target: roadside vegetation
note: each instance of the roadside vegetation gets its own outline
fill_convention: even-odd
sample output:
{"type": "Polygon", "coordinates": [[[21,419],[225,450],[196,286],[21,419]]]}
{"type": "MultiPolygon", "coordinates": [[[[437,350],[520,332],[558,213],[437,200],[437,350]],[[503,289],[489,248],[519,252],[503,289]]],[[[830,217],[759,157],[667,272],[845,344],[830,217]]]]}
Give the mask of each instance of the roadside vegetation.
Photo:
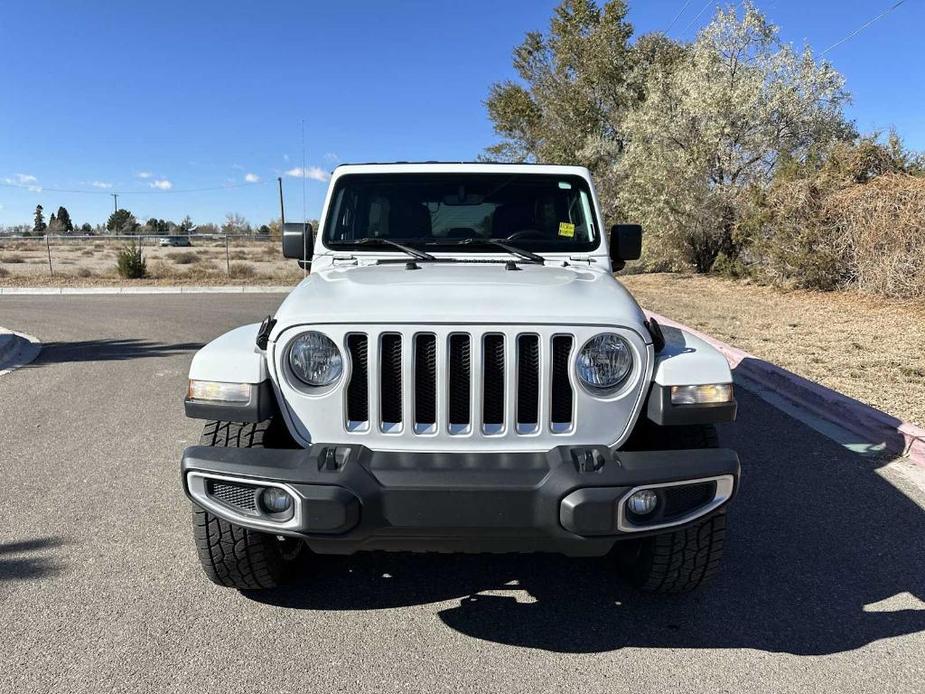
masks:
{"type": "Polygon", "coordinates": [[[485,159],[581,164],[593,170],[608,220],[639,222],[647,228],[643,258],[630,271],[688,271],[752,279],[781,286],[826,290],[853,289],[894,298],[925,298],[925,159],[905,148],[898,134],[859,134],[843,112],[849,98],[842,75],[807,47],[799,51],[779,41],[778,31],[750,1],[720,9],[692,43],[677,42],[660,33],[636,36],[627,21],[625,1],[564,0],[555,10],[547,33],[531,32],[514,52],[514,66],[520,79],[493,84],[485,105],[501,142],[485,150],[485,159]]]}
{"type": "Polygon", "coordinates": [[[863,295],[856,291],[826,292],[803,290],[782,291],[777,288],[708,275],[650,273],[620,278],[645,308],[666,315],[745,350],[759,357],[898,417],[925,427],[925,307],[919,301],[901,301],[863,295]]]}

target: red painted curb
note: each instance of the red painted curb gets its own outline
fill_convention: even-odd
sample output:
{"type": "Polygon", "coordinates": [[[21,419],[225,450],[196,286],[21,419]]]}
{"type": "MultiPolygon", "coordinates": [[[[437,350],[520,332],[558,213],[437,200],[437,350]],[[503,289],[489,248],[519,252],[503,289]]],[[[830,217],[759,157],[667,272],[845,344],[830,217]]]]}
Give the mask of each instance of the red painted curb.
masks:
{"type": "Polygon", "coordinates": [[[679,328],[709,343],[723,354],[732,369],[810,410],[815,414],[871,441],[883,443],[889,452],[909,457],[912,462],[925,466],[925,429],[899,419],[826,387],[802,377],[692,328],[650,311],[645,312],[661,324],[679,328]]]}

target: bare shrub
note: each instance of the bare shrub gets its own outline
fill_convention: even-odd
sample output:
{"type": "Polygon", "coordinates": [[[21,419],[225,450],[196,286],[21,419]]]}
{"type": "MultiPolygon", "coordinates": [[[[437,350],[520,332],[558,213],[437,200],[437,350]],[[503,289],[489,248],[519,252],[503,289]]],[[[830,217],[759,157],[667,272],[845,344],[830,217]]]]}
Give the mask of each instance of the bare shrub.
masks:
{"type": "Polygon", "coordinates": [[[257,273],[254,267],[248,263],[238,262],[231,263],[229,271],[229,276],[234,279],[246,279],[255,277],[257,273]]]}
{"type": "Polygon", "coordinates": [[[10,264],[16,264],[25,263],[25,259],[21,255],[15,254],[7,254],[0,257],[0,262],[10,264]]]}
{"type": "Polygon", "coordinates": [[[250,259],[248,253],[242,250],[237,250],[229,252],[229,258],[232,260],[241,260],[241,261],[250,259]]]}
{"type": "Polygon", "coordinates": [[[10,273],[6,268],[0,267],[0,278],[7,277],[8,277],[10,273]]]}
{"type": "Polygon", "coordinates": [[[195,252],[187,251],[185,252],[177,252],[169,253],[168,256],[174,263],[184,265],[189,264],[193,264],[201,262],[201,257],[195,252]]]}
{"type": "Polygon", "coordinates": [[[827,200],[829,214],[843,233],[838,235],[852,259],[854,283],[860,290],[895,298],[925,298],[925,179],[901,174],[888,174],[874,179],[866,184],[851,187],[833,194],[827,200]]]}
{"type": "Polygon", "coordinates": [[[90,278],[95,276],[95,273],[91,270],[84,267],[76,269],[75,276],[81,278],[90,278]]]}

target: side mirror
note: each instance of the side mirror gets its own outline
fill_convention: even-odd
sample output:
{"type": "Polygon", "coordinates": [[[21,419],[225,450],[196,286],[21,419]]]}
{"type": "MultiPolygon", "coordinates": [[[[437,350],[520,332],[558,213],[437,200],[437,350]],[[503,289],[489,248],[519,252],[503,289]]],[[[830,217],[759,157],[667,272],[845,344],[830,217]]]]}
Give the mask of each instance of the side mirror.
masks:
{"type": "Polygon", "coordinates": [[[288,258],[297,259],[301,261],[310,261],[313,254],[314,239],[313,230],[311,224],[298,222],[299,223],[284,223],[282,231],[282,245],[283,257],[288,258]]]}
{"type": "Polygon", "coordinates": [[[637,224],[617,224],[612,227],[609,250],[611,259],[615,270],[622,269],[626,261],[639,259],[641,255],[642,241],[642,226],[637,224]]]}

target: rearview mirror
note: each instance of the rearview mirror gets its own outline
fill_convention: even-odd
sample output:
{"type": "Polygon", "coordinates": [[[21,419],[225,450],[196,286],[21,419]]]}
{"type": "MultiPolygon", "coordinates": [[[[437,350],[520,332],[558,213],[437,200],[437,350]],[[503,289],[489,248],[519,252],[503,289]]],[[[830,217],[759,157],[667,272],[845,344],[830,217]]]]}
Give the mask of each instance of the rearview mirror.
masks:
{"type": "Polygon", "coordinates": [[[641,255],[642,237],[642,226],[637,224],[617,224],[612,227],[610,239],[610,256],[615,270],[622,269],[626,261],[639,259],[641,255]]]}
{"type": "Polygon", "coordinates": [[[311,260],[313,253],[314,238],[312,225],[307,223],[298,222],[296,223],[284,223],[282,231],[282,248],[284,257],[307,261],[311,260]]]}

